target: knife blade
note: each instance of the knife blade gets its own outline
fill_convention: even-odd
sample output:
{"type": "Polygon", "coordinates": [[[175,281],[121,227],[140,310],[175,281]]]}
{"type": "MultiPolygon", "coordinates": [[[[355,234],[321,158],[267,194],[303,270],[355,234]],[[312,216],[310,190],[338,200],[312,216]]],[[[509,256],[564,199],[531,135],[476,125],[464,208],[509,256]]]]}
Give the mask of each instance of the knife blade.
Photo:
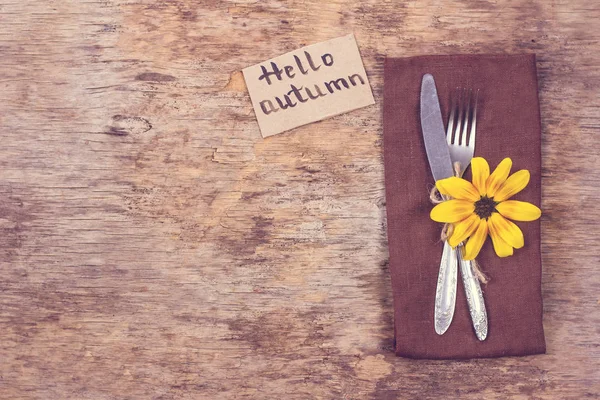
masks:
{"type": "Polygon", "coordinates": [[[453,176],[453,171],[450,153],[446,139],[444,126],[434,79],[431,74],[425,74],[422,79],[420,102],[420,114],[423,137],[427,156],[433,176],[436,181],[453,176]]]}
{"type": "MultiPolygon", "coordinates": [[[[431,74],[425,74],[422,79],[420,99],[420,112],[422,132],[427,156],[434,180],[438,180],[454,176],[451,158],[446,138],[435,81],[431,74]]],[[[455,310],[458,266],[456,251],[445,241],[441,260],[436,290],[434,320],[434,326],[436,333],[440,335],[444,334],[451,324],[455,310]]]]}

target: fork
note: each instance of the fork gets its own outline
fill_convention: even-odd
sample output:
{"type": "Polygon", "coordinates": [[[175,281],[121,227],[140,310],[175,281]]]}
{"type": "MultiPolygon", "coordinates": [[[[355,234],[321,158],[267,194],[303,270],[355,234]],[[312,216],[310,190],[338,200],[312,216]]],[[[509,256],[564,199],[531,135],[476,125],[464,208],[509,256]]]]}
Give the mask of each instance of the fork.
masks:
{"type": "MultiPolygon", "coordinates": [[[[447,140],[453,165],[457,165],[457,171],[460,178],[463,174],[473,158],[475,146],[477,114],[478,90],[475,94],[474,102],[472,103],[472,90],[462,89],[456,97],[458,105],[451,108],[447,132],[447,140]],[[456,129],[453,130],[455,113],[457,116],[456,129]],[[470,123],[470,128],[468,138],[467,131],[470,123]]],[[[488,331],[487,314],[482,292],[478,278],[474,275],[472,261],[462,260],[463,243],[461,243],[456,250],[459,261],[466,296],[473,325],[477,338],[481,341],[485,340],[488,331]]]]}
{"type": "MultiPolygon", "coordinates": [[[[481,341],[487,337],[487,315],[482,292],[478,279],[474,276],[472,262],[462,259],[463,244],[461,243],[455,250],[445,241],[440,266],[440,270],[436,292],[435,315],[435,331],[441,335],[448,329],[453,317],[456,299],[457,269],[457,259],[460,263],[461,272],[470,314],[477,338],[481,341]]],[[[478,90],[475,94],[474,102],[472,102],[472,90],[458,89],[456,97],[452,99],[451,104],[446,136],[452,162],[456,169],[457,175],[461,178],[469,164],[474,154],[476,130],[478,90]]]]}

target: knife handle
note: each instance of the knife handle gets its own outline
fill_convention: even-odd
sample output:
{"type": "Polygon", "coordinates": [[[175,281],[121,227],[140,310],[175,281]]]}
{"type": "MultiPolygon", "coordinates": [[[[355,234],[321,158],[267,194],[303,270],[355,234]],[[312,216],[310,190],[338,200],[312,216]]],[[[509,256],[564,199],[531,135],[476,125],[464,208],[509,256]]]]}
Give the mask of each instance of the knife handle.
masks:
{"type": "Polygon", "coordinates": [[[467,261],[462,259],[462,252],[463,246],[459,245],[457,248],[458,257],[460,261],[460,266],[463,284],[473,325],[477,338],[481,341],[486,339],[488,331],[488,324],[486,308],[482,292],[479,281],[473,272],[472,261],[467,261]]]}
{"type": "Polygon", "coordinates": [[[457,257],[456,250],[451,247],[447,242],[444,242],[444,247],[441,260],[436,291],[434,324],[436,333],[440,335],[444,334],[450,325],[452,321],[455,309],[457,286],[457,257]]]}

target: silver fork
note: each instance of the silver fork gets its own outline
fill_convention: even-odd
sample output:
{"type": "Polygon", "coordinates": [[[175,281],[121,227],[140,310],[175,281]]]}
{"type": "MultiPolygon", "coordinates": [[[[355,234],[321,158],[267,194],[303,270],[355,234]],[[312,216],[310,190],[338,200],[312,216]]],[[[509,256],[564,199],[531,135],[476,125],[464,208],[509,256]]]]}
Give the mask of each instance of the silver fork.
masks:
{"type": "MultiPolygon", "coordinates": [[[[474,275],[471,261],[462,260],[462,243],[454,249],[445,241],[440,267],[440,270],[436,292],[435,315],[435,331],[441,335],[448,329],[453,317],[456,299],[457,269],[457,260],[460,260],[461,273],[471,316],[476,335],[479,340],[484,340],[487,336],[487,315],[482,293],[478,279],[474,275]]],[[[474,153],[476,132],[477,109],[478,91],[475,95],[474,103],[472,103],[472,91],[464,89],[457,91],[456,99],[452,99],[446,135],[452,162],[461,178],[470,163],[474,153]]]]}
{"type": "MultiPolygon", "coordinates": [[[[449,135],[452,131],[452,126],[454,122],[455,113],[453,107],[449,119],[447,137],[452,163],[457,165],[460,178],[470,163],[474,153],[475,147],[477,112],[478,90],[475,94],[474,102],[472,104],[472,91],[464,89],[458,96],[457,117],[456,128],[453,135],[449,135]],[[469,137],[466,132],[470,123],[469,137]]],[[[478,278],[474,275],[472,261],[462,260],[463,243],[457,247],[457,254],[460,264],[463,283],[473,325],[477,338],[481,341],[485,340],[488,331],[487,314],[482,292],[478,278]]]]}

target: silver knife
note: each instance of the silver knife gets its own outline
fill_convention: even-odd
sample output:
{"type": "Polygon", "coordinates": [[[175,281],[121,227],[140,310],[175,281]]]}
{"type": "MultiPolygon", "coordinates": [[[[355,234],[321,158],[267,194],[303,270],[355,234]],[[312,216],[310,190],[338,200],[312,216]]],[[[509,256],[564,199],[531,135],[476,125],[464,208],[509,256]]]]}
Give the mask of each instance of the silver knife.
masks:
{"type": "MultiPolygon", "coordinates": [[[[432,74],[425,74],[422,79],[420,102],[420,113],[422,130],[427,156],[434,179],[438,180],[450,177],[454,175],[443,123],[435,82],[432,74]]],[[[440,335],[444,334],[450,325],[453,318],[456,303],[457,273],[457,260],[456,251],[445,241],[441,260],[436,291],[434,321],[435,331],[440,335]]]]}

